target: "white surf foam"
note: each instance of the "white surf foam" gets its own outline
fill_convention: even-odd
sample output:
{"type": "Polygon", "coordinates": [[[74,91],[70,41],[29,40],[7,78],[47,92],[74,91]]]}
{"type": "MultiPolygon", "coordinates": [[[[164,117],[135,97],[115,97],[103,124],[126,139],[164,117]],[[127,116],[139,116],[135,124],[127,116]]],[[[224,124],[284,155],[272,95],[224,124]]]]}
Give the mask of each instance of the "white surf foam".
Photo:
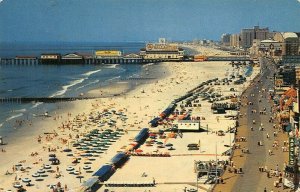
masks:
{"type": "Polygon", "coordinates": [[[31,108],[32,109],[37,107],[42,104],[44,103],[42,102],[38,102],[34,104],[31,108]]]}
{"type": "Polygon", "coordinates": [[[108,64],[104,65],[105,67],[106,68],[115,68],[120,64],[108,64]]]}
{"type": "Polygon", "coordinates": [[[150,63],[143,65],[143,69],[144,68],[155,64],[153,63],[150,63]]]}
{"type": "Polygon", "coordinates": [[[93,71],[89,71],[89,72],[82,74],[85,76],[89,76],[93,74],[97,73],[101,71],[101,69],[100,69],[93,71]]]}
{"type": "Polygon", "coordinates": [[[12,111],[14,112],[25,112],[26,110],[24,107],[23,109],[15,110],[12,111]]]}
{"type": "Polygon", "coordinates": [[[9,121],[15,118],[19,117],[23,115],[23,113],[18,113],[20,114],[14,115],[6,119],[6,121],[9,121]]]}
{"type": "Polygon", "coordinates": [[[110,79],[106,80],[107,81],[109,82],[115,80],[116,79],[120,79],[121,76],[116,76],[118,77],[114,77],[110,79]]]}
{"type": "Polygon", "coordinates": [[[58,91],[50,96],[51,97],[60,96],[66,93],[69,88],[78,84],[82,83],[86,78],[81,78],[83,79],[78,79],[70,82],[70,84],[63,86],[62,85],[62,90],[58,91]]]}
{"type": "Polygon", "coordinates": [[[78,90],[90,85],[94,84],[99,82],[101,80],[96,80],[94,81],[93,81],[85,85],[79,87],[74,90],[78,90]]]}

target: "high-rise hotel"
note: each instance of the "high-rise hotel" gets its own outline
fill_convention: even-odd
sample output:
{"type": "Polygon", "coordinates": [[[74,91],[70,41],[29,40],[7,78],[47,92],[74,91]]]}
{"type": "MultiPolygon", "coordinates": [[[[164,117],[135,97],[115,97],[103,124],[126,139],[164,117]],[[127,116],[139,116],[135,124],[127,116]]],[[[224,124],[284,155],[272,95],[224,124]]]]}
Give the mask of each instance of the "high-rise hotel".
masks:
{"type": "Polygon", "coordinates": [[[267,39],[268,37],[269,29],[267,28],[259,28],[259,26],[254,26],[254,28],[247,29],[243,29],[241,30],[240,39],[240,46],[244,48],[250,48],[252,45],[254,39],[263,40],[267,39]]]}

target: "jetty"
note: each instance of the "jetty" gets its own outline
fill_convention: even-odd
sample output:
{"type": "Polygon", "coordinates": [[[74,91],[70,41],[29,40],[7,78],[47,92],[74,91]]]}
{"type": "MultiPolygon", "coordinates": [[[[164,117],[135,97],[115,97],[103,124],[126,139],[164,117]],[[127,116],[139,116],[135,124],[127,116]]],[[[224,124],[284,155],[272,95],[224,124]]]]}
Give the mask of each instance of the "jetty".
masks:
{"type": "Polygon", "coordinates": [[[68,101],[83,100],[91,99],[95,99],[98,97],[9,97],[7,98],[0,98],[0,104],[11,103],[27,103],[42,102],[47,103],[64,102],[68,101]]]}

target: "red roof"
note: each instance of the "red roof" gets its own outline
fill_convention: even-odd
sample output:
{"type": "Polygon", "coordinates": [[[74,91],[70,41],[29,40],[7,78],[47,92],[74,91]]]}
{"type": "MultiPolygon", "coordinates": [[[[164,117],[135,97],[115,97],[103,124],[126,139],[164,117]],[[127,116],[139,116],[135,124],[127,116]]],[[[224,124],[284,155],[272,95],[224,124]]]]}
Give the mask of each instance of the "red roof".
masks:
{"type": "Polygon", "coordinates": [[[290,88],[290,89],[284,92],[283,95],[290,97],[296,97],[297,96],[297,92],[294,88],[290,88]]]}

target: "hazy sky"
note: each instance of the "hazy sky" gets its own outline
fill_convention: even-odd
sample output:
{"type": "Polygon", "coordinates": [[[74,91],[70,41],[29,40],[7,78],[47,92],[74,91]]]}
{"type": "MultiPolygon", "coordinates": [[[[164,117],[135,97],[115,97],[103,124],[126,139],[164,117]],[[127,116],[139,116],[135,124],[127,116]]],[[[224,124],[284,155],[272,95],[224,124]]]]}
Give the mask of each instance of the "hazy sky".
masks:
{"type": "Polygon", "coordinates": [[[251,27],[259,23],[261,27],[268,26],[271,30],[282,31],[300,31],[300,0],[183,0],[0,0],[0,42],[23,41],[63,41],[70,42],[87,41],[92,42],[149,41],[158,39],[160,37],[165,37],[171,40],[213,39],[218,40],[222,33],[239,33],[241,28],[251,27]]]}

